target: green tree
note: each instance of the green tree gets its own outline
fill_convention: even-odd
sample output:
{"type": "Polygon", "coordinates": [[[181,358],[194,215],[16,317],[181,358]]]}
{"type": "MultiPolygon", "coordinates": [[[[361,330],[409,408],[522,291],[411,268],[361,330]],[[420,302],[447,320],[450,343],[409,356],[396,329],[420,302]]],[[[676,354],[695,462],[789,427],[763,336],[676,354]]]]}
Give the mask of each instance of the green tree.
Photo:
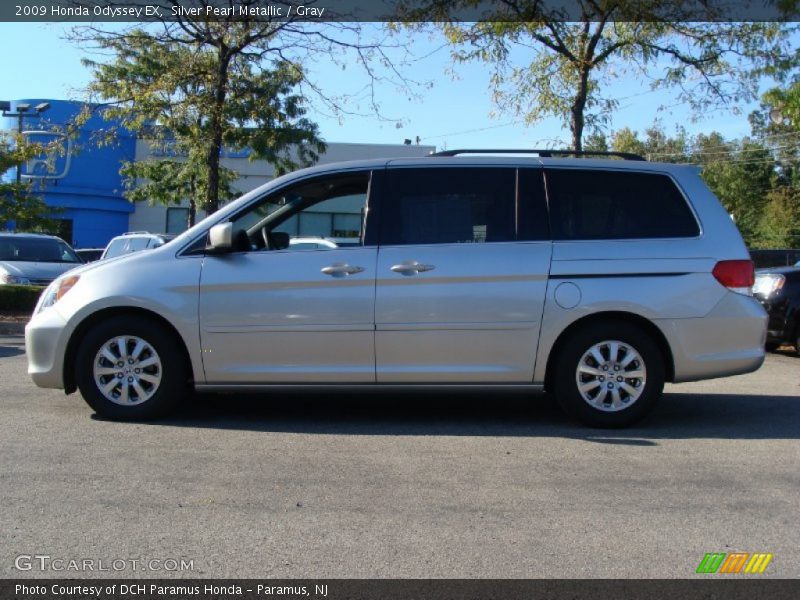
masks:
{"type": "Polygon", "coordinates": [[[603,132],[598,130],[590,133],[586,138],[584,145],[584,149],[588,151],[605,152],[610,150],[607,139],[603,132]]]}
{"type": "Polygon", "coordinates": [[[57,210],[47,205],[42,198],[34,193],[33,184],[29,181],[23,180],[17,183],[16,178],[10,179],[6,177],[11,169],[17,169],[27,161],[47,151],[58,151],[55,146],[28,143],[22,136],[16,135],[0,137],[0,187],[0,228],[8,228],[11,223],[24,224],[25,228],[32,231],[51,231],[55,225],[51,217],[57,210]]]}
{"type": "Polygon", "coordinates": [[[795,248],[800,246],[800,194],[796,188],[785,186],[771,190],[767,193],[762,215],[759,220],[757,234],[754,247],[767,248],[795,248]]]}
{"type": "MultiPolygon", "coordinates": [[[[151,205],[159,204],[166,205],[180,205],[187,198],[189,206],[187,226],[192,227],[196,221],[198,206],[198,197],[202,202],[203,195],[200,190],[202,182],[206,180],[207,171],[204,159],[200,152],[192,152],[188,149],[183,159],[171,158],[150,158],[146,160],[124,162],[120,171],[125,179],[125,197],[132,202],[146,202],[151,205]]],[[[224,201],[234,196],[235,192],[231,185],[237,174],[233,171],[220,166],[219,183],[220,199],[224,201]]],[[[173,153],[179,153],[171,143],[173,153]]]]}
{"type": "Polygon", "coordinates": [[[780,69],[775,72],[776,78],[784,84],[769,90],[762,96],[760,109],[751,113],[749,117],[753,133],[764,139],[778,160],[778,173],[780,184],[800,189],[800,75],[797,70],[800,65],[800,49],[796,56],[780,69]]]}
{"type": "Polygon", "coordinates": [[[760,245],[759,239],[763,232],[759,225],[767,202],[768,194],[777,185],[776,160],[770,149],[761,142],[747,138],[737,141],[726,141],[718,132],[707,135],[697,136],[694,143],[693,161],[703,166],[702,176],[706,182],[732,216],[748,245],[754,247],[760,245]]]}
{"type": "Polygon", "coordinates": [[[614,92],[614,81],[623,78],[640,78],[649,81],[652,89],[676,88],[678,99],[696,110],[720,105],[729,107],[756,97],[758,82],[768,66],[787,54],[787,38],[792,27],[776,23],[727,23],[705,3],[686,3],[679,0],[578,0],[574,9],[564,5],[551,10],[541,0],[504,0],[502,7],[480,23],[464,24],[454,17],[466,8],[475,7],[479,0],[430,0],[421,10],[408,12],[407,18],[427,14],[426,20],[437,20],[451,46],[454,62],[484,61],[492,71],[490,83],[495,103],[501,112],[510,113],[532,124],[547,116],[556,116],[570,128],[572,150],[582,150],[584,130],[595,131],[604,127],[621,99],[614,92]]]}
{"type": "Polygon", "coordinates": [[[236,174],[221,166],[220,157],[224,149],[251,149],[250,159],[266,160],[280,173],[313,163],[325,146],[318,136],[317,126],[306,118],[303,98],[294,91],[304,76],[296,63],[280,60],[265,64],[251,39],[258,35],[257,26],[246,23],[225,24],[212,22],[203,25],[209,36],[207,43],[192,37],[165,37],[140,29],[114,34],[98,34],[93,38],[99,46],[114,57],[108,62],[85,60],[95,76],[89,90],[95,97],[107,102],[103,113],[110,119],[114,119],[156,148],[167,148],[169,158],[126,163],[121,170],[127,179],[128,199],[174,204],[189,197],[192,220],[197,200],[209,214],[235,193],[230,185],[236,174]]]}
{"type": "Polygon", "coordinates": [[[611,146],[614,151],[636,153],[650,160],[662,162],[686,162],[690,141],[685,129],[678,127],[674,138],[667,135],[659,123],[655,124],[644,131],[644,139],[640,140],[637,132],[626,127],[617,131],[612,135],[611,146]]]}
{"type": "Polygon", "coordinates": [[[762,98],[764,104],[771,106],[776,111],[775,115],[778,126],[784,123],[790,128],[795,131],[800,131],[800,81],[795,81],[785,87],[777,87],[770,90],[765,93],[762,98]]]}
{"type": "MultiPolygon", "coordinates": [[[[376,86],[387,82],[409,95],[415,83],[402,76],[398,68],[408,51],[402,45],[387,42],[388,35],[356,22],[349,22],[340,10],[330,22],[298,14],[294,1],[271,6],[284,12],[278,16],[258,16],[266,8],[262,0],[239,0],[227,3],[199,2],[198,15],[174,10],[187,7],[178,0],[153,0],[149,5],[160,10],[162,17],[147,26],[108,30],[93,25],[73,29],[72,40],[84,47],[96,47],[105,58],[88,62],[97,76],[94,94],[114,105],[110,114],[128,115],[127,125],[139,131],[149,127],[155,140],[165,139],[167,130],[175,139],[175,146],[195,164],[184,168],[182,181],[187,181],[209,213],[215,211],[227,192],[225,183],[231,179],[220,166],[220,154],[226,146],[241,150],[245,145],[253,150],[252,158],[268,160],[280,172],[313,162],[323,147],[315,125],[305,117],[305,100],[312,98],[321,105],[317,108],[335,115],[364,115],[363,103],[369,104],[367,113],[380,116],[380,106],[376,99],[376,86]],[[343,69],[358,67],[367,75],[367,83],[352,94],[334,94],[319,86],[303,66],[322,58],[343,69]]],[[[125,0],[106,0],[109,7],[127,7],[125,0]]],[[[163,190],[165,197],[172,194],[168,188],[163,190]]]]}

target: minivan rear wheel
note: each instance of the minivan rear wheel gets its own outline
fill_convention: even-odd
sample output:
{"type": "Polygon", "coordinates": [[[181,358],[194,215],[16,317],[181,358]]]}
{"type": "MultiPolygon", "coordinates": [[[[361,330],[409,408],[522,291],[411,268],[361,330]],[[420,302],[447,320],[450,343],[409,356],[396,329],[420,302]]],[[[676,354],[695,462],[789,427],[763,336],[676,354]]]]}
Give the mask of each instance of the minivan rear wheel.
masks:
{"type": "Polygon", "coordinates": [[[556,359],[553,388],[556,399],[565,411],[590,426],[611,428],[628,426],[640,420],[651,411],[662,394],[665,376],[663,355],[651,337],[635,325],[625,322],[597,322],[578,330],[565,341],[556,359]]]}
{"type": "Polygon", "coordinates": [[[136,316],[119,316],[105,320],[91,328],[80,345],[76,359],[76,382],[85,401],[101,416],[117,420],[149,420],[166,414],[179,403],[186,391],[186,368],[174,336],[156,323],[148,319],[136,316]]]}

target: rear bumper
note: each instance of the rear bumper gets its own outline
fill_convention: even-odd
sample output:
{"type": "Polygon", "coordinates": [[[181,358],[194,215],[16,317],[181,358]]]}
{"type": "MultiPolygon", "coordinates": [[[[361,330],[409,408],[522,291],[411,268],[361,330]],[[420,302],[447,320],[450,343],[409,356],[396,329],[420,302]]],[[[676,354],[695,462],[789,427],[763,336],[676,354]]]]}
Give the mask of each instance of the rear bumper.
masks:
{"type": "Polygon", "coordinates": [[[757,370],[763,363],[765,356],[764,346],[767,332],[767,313],[758,301],[752,297],[730,292],[706,315],[700,318],[668,320],[657,320],[657,324],[665,334],[673,354],[674,368],[674,382],[694,381],[747,373],[757,370]]]}
{"type": "Polygon", "coordinates": [[[25,329],[25,339],[28,362],[28,373],[38,387],[64,389],[63,371],[66,343],[68,339],[67,323],[52,307],[32,317],[25,329]]]}

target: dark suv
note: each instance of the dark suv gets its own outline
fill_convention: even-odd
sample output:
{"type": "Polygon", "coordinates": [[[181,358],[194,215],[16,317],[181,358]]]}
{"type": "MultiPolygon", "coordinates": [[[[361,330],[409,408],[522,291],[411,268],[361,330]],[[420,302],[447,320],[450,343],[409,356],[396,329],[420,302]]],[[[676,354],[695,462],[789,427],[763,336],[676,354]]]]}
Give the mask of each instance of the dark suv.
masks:
{"type": "Polygon", "coordinates": [[[762,304],[769,314],[766,346],[768,350],[773,350],[784,344],[791,344],[800,354],[800,269],[796,266],[759,270],[756,275],[755,284],[753,289],[754,295],[762,304]]]}

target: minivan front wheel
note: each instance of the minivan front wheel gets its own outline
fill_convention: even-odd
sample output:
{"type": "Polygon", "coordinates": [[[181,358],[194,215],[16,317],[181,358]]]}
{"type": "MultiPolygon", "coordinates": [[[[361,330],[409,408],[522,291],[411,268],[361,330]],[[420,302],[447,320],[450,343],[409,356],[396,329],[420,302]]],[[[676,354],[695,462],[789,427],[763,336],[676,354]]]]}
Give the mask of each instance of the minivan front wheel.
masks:
{"type": "Polygon", "coordinates": [[[556,359],[553,388],[557,401],[567,412],[590,426],[601,427],[623,427],[636,422],[650,412],[662,394],[664,381],[664,366],[662,354],[650,336],[634,325],[626,322],[593,323],[576,332],[566,340],[556,359]]]}
{"type": "Polygon", "coordinates": [[[76,380],[82,395],[88,404],[101,416],[119,420],[146,420],[161,416],[173,408],[185,394],[186,370],[175,340],[171,334],[156,323],[144,318],[132,316],[111,318],[96,325],[86,335],[79,348],[76,360],[76,380]]]}

